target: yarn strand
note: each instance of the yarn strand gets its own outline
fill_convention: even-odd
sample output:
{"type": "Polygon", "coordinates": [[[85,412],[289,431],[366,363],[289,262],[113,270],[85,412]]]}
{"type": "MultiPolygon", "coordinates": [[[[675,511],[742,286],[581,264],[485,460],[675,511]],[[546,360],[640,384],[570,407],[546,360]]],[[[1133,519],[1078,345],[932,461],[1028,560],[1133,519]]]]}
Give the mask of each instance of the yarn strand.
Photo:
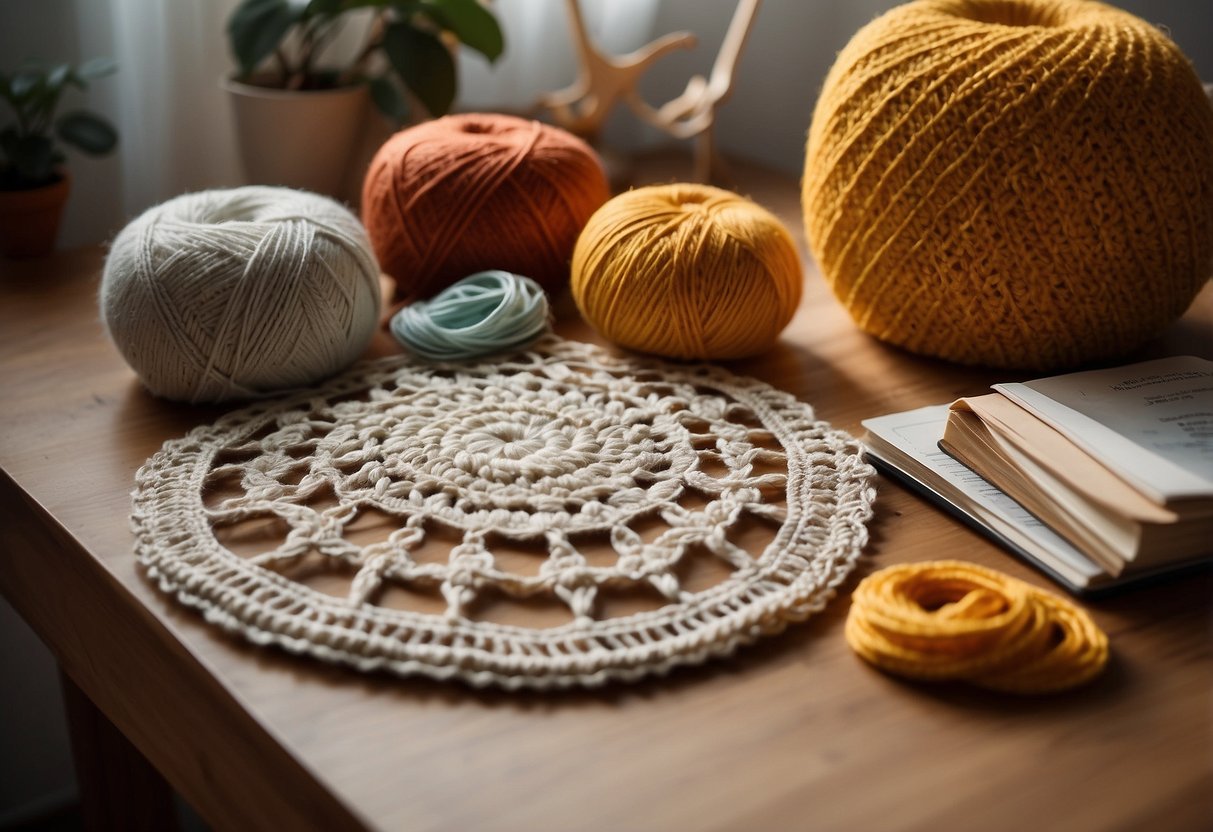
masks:
{"type": "Polygon", "coordinates": [[[956,560],[892,566],[868,576],[855,590],[844,633],[849,644],[863,659],[889,673],[925,681],[963,680],[988,689],[1021,694],[1049,693],[1069,689],[1091,680],[1103,670],[1108,658],[1107,638],[1085,611],[1063,598],[990,569],[956,560]]]}
{"type": "Polygon", "coordinates": [[[414,354],[432,360],[463,359],[519,347],[531,341],[548,328],[549,306],[542,288],[532,279],[500,270],[492,270],[474,274],[456,283],[428,301],[419,301],[403,308],[392,319],[390,326],[393,336],[414,354]]]}

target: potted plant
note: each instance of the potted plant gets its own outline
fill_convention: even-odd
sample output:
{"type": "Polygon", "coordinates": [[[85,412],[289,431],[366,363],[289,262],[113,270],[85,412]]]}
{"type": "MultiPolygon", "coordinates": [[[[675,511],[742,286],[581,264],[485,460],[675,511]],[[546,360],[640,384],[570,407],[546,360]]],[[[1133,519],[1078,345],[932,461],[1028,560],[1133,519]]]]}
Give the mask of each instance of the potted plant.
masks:
{"type": "Polygon", "coordinates": [[[503,36],[494,15],[476,0],[243,0],[232,12],[227,27],[231,49],[240,67],[236,76],[224,82],[233,102],[241,156],[247,176],[256,183],[294,186],[338,196],[363,124],[368,96],[391,122],[403,123],[418,104],[430,117],[447,113],[457,91],[457,71],[451,48],[462,43],[494,62],[503,50],[503,36]],[[360,47],[343,66],[326,62],[335,37],[360,12],[368,19],[360,47]]]}
{"type": "Polygon", "coordinates": [[[0,253],[12,257],[42,256],[53,250],[64,205],[70,189],[69,177],[62,165],[66,158],[56,142],[60,141],[92,155],[102,155],[111,151],[117,143],[117,133],[110,123],[96,114],[82,110],[69,112],[56,119],[56,114],[62,93],[70,86],[86,90],[89,81],[112,73],[117,67],[110,59],[99,58],[75,67],[65,63],[49,68],[32,65],[23,66],[11,75],[0,73],[0,96],[14,113],[15,121],[0,131],[0,253]]]}

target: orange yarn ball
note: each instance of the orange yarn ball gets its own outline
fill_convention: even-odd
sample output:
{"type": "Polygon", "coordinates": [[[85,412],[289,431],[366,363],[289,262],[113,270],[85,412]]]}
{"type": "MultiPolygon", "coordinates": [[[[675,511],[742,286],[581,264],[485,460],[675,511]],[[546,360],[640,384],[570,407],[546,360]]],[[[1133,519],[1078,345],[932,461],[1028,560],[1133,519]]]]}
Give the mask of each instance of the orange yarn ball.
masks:
{"type": "Polygon", "coordinates": [[[365,179],[362,200],[363,220],[382,269],[396,280],[398,298],[407,300],[428,297],[471,273],[499,268],[533,278],[550,291],[559,289],[568,279],[569,260],[578,234],[589,217],[610,195],[601,160],[587,144],[562,129],[506,115],[466,114],[446,117],[403,130],[388,140],[374,157],[365,179]]]}
{"type": "Polygon", "coordinates": [[[769,349],[793,315],[800,299],[803,275],[796,247],[788,231],[772,214],[750,200],[718,188],[688,184],[642,187],[614,197],[592,216],[578,240],[572,261],[572,294],[584,318],[610,341],[636,350],[675,358],[728,359],[754,355],[769,349]]]}

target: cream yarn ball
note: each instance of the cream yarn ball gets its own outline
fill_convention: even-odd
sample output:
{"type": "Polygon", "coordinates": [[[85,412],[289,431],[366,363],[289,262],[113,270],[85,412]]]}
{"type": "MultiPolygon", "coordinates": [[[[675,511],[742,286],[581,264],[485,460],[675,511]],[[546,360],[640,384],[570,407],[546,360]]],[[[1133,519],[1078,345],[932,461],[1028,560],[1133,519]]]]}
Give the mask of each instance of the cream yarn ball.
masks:
{"type": "Polygon", "coordinates": [[[363,227],[351,212],[327,197],[287,188],[253,186],[186,194],[151,208],[127,225],[114,241],[104,269],[100,292],[101,313],[113,342],[144,383],[157,396],[196,403],[251,398],[316,382],[350,365],[367,346],[377,326],[381,302],[378,267],[363,227]]]}

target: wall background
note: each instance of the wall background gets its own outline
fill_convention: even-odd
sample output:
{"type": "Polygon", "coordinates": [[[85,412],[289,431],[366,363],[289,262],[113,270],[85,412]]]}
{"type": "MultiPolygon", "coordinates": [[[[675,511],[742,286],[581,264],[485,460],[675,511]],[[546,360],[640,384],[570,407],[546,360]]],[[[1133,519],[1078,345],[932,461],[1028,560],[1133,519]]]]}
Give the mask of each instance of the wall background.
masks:
{"type": "MultiPolygon", "coordinates": [[[[110,117],[120,129],[121,153],[105,159],[71,158],[73,189],[60,244],[69,247],[107,241],[131,217],[150,205],[183,191],[241,184],[228,105],[216,82],[231,66],[222,25],[236,0],[0,0],[0,71],[10,71],[25,58],[77,61],[108,54],[120,61],[119,75],[98,82],[87,98],[66,98],[65,107],[85,105],[110,117]]],[[[896,4],[893,0],[765,0],[739,66],[734,96],[721,112],[717,131],[722,151],[799,176],[805,136],[817,93],[834,56],[861,25],[896,4]]],[[[72,798],[74,788],[53,660],[7,604],[0,600],[0,828],[72,798]]],[[[495,6],[507,36],[507,53],[492,70],[475,55],[462,59],[460,109],[526,109],[539,93],[569,84],[576,72],[562,0],[497,0],[495,6]]],[[[667,55],[644,81],[642,91],[654,105],[680,94],[690,74],[708,73],[735,7],[733,0],[581,0],[592,32],[604,49],[626,52],[665,32],[690,29],[700,38],[696,50],[667,55]]],[[[1206,81],[1213,81],[1213,17],[1207,0],[1120,0],[1115,4],[1167,28],[1206,81]]],[[[658,132],[638,125],[628,112],[619,112],[606,131],[607,142],[625,150],[666,141],[658,132]]],[[[9,120],[8,112],[0,112],[0,127],[9,120]]]]}

